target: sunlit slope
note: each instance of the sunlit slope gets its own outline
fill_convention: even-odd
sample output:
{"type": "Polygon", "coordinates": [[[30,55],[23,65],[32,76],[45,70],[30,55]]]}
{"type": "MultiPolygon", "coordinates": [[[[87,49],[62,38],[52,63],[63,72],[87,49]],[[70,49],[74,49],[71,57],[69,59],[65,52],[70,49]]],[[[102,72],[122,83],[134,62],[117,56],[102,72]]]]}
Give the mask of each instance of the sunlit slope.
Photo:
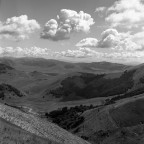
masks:
{"type": "Polygon", "coordinates": [[[53,142],[47,139],[43,138],[24,130],[17,126],[12,124],[1,118],[0,119],[0,144],[5,144],[3,143],[10,144],[35,144],[33,143],[38,144],[58,144],[55,142],[53,142]]]}
{"type": "Polygon", "coordinates": [[[89,144],[89,143],[76,136],[75,136],[59,127],[47,121],[42,120],[35,116],[24,113],[18,110],[2,104],[0,104],[0,118],[1,118],[12,124],[13,124],[32,134],[34,134],[40,137],[47,139],[49,143],[58,144],[89,144]]]}

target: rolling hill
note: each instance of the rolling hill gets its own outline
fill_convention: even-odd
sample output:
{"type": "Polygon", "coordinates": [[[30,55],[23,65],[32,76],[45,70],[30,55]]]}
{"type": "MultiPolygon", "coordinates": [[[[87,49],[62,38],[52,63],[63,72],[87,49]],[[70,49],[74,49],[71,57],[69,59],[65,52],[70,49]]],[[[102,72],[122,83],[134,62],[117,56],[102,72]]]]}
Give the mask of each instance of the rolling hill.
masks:
{"type": "Polygon", "coordinates": [[[13,98],[12,99],[14,98],[23,97],[26,95],[19,90],[10,85],[6,84],[0,84],[0,99],[4,100],[9,98],[9,99],[13,98]]]}
{"type": "Polygon", "coordinates": [[[65,106],[71,103],[71,105],[83,104],[83,102],[87,104],[94,103],[91,101],[95,101],[95,104],[102,103],[109,97],[113,97],[121,95],[124,95],[124,97],[133,96],[137,94],[143,93],[143,65],[135,66],[128,66],[120,64],[105,62],[81,63],[71,63],[54,60],[50,60],[38,58],[10,58],[6,57],[0,59],[1,65],[1,69],[4,72],[0,74],[1,83],[5,83],[14,87],[26,95],[26,96],[21,98],[17,100],[10,99],[7,103],[11,104],[31,107],[39,111],[43,111],[56,109],[59,107],[65,106]],[[90,101],[85,102],[83,101],[89,99],[95,99],[90,101]]]}
{"type": "MultiPolygon", "coordinates": [[[[115,97],[119,96],[120,99],[124,97],[130,97],[144,92],[144,76],[143,71],[144,67],[143,64],[138,66],[125,66],[125,65],[106,62],[80,63],[71,63],[54,60],[49,60],[37,58],[0,58],[0,67],[1,71],[3,71],[0,75],[0,83],[2,83],[10,85],[17,89],[27,96],[21,98],[17,100],[10,99],[8,102],[11,104],[15,104],[24,105],[36,108],[38,110],[44,110],[48,109],[50,110],[58,108],[69,104],[74,105],[85,103],[83,100],[94,99],[95,104],[100,103],[104,103],[104,100],[110,97],[115,97]]],[[[87,101],[87,103],[92,103],[92,100],[91,101],[87,101]]]]}
{"type": "Polygon", "coordinates": [[[143,93],[144,82],[143,81],[144,74],[143,73],[144,65],[134,66],[127,66],[120,64],[105,62],[81,63],[71,63],[54,60],[50,60],[38,58],[10,58],[6,57],[0,59],[1,64],[0,67],[3,72],[0,75],[1,83],[9,84],[17,89],[22,92],[26,94],[26,97],[15,100],[12,99],[8,101],[11,104],[31,106],[39,110],[43,110],[57,108],[66,105],[70,102],[72,104],[82,104],[85,100],[90,99],[94,99],[96,104],[105,99],[109,97],[113,97],[123,95],[123,97],[127,97],[132,96],[143,93]],[[96,100],[97,98],[101,98],[101,100],[96,100]]]}
{"type": "MultiPolygon", "coordinates": [[[[26,142],[22,137],[28,137],[29,144],[34,142],[61,144],[64,140],[66,144],[75,141],[75,143],[88,143],[77,137],[76,137],[64,130],[53,124],[47,119],[42,119],[40,118],[43,114],[68,106],[72,111],[64,116],[58,117],[56,123],[69,128],[69,131],[86,140],[93,144],[144,144],[144,125],[143,107],[144,99],[143,95],[144,91],[144,66],[143,64],[136,66],[127,66],[119,64],[105,62],[91,63],[71,63],[54,60],[50,60],[29,58],[0,58],[0,64],[0,95],[1,98],[0,102],[5,104],[0,104],[0,123],[4,124],[0,128],[0,132],[8,131],[2,137],[3,139],[14,131],[16,133],[7,140],[19,141],[15,136],[19,136],[25,144],[26,142]],[[81,111],[77,111],[70,107],[81,105],[81,104],[88,105],[83,107],[79,106],[84,110],[81,111]],[[95,106],[91,108],[90,103],[95,106]],[[60,124],[58,120],[62,120],[60,124]]],[[[79,109],[77,106],[75,109],[79,109]]]]}
{"type": "Polygon", "coordinates": [[[102,144],[142,144],[144,141],[144,134],[143,136],[144,128],[144,116],[143,112],[144,108],[144,95],[139,96],[141,97],[129,98],[122,101],[118,101],[114,104],[108,105],[109,106],[104,106],[85,111],[82,115],[84,118],[84,122],[76,128],[71,131],[87,140],[93,144],[97,143],[102,144]]]}
{"type": "Polygon", "coordinates": [[[51,94],[57,98],[60,98],[61,101],[72,101],[86,99],[102,97],[119,97],[119,99],[127,97],[130,97],[144,93],[144,75],[143,71],[144,69],[144,64],[137,66],[129,68],[126,70],[120,72],[114,73],[101,73],[97,74],[89,73],[83,73],[79,72],[79,75],[76,75],[70,76],[62,80],[59,87],[50,90],[45,94],[47,95],[51,94]]]}
{"type": "Polygon", "coordinates": [[[51,59],[35,58],[15,58],[3,57],[5,58],[0,58],[0,62],[9,66],[16,68],[18,70],[25,71],[29,72],[30,70],[31,72],[37,70],[35,71],[44,72],[49,72],[62,74],[72,72],[89,72],[93,73],[106,72],[117,72],[123,70],[124,70],[131,67],[132,66],[129,66],[121,64],[106,62],[101,62],[83,63],[73,63],[61,61],[51,59]]]}
{"type": "Polygon", "coordinates": [[[78,76],[75,76],[69,77],[65,79],[61,82],[61,86],[56,89],[50,91],[49,94],[51,94],[56,97],[61,98],[62,98],[62,101],[69,101],[81,99],[87,99],[99,97],[106,97],[113,96],[117,95],[124,94],[130,89],[132,88],[134,84],[133,80],[133,76],[135,72],[134,70],[132,71],[126,71],[121,74],[120,77],[112,78],[108,78],[104,77],[107,75],[103,74],[96,74],[98,75],[86,73],[82,73],[78,76]]]}
{"type": "MultiPolygon", "coordinates": [[[[18,105],[23,105],[35,107],[38,109],[44,108],[41,107],[45,107],[44,109],[49,109],[49,107],[54,108],[52,107],[57,108],[60,104],[61,106],[65,103],[59,103],[59,102],[61,98],[58,98],[50,94],[49,93],[50,90],[53,90],[61,86],[61,82],[70,77],[74,76],[78,76],[82,73],[86,73],[99,74],[108,73],[110,78],[111,77],[116,77],[120,75],[122,71],[123,71],[128,68],[131,68],[131,66],[127,66],[120,64],[110,63],[106,62],[84,63],[71,63],[54,60],[50,60],[38,58],[15,58],[3,57],[5,58],[0,58],[1,68],[5,70],[4,71],[4,72],[0,74],[0,83],[3,83],[8,84],[12,86],[25,93],[26,95],[27,96],[18,100],[14,100],[12,99],[7,102],[15,105],[20,104],[18,105]],[[8,69],[4,69],[4,65],[8,69]]],[[[80,98],[76,95],[75,99],[69,97],[67,101],[76,100],[83,100],[86,98],[80,98]]],[[[82,82],[78,82],[79,85],[82,82]]],[[[92,96],[89,97],[92,98],[92,96]]]]}

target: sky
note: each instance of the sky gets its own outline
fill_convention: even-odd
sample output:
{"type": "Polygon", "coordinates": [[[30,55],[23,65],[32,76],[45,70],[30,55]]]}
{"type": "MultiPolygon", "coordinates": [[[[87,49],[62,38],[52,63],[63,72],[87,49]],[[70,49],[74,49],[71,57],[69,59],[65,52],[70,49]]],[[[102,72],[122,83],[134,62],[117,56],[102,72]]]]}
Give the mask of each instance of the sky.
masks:
{"type": "Polygon", "coordinates": [[[27,57],[40,57],[50,59],[58,59],[67,60],[75,62],[79,61],[83,62],[98,61],[107,61],[125,63],[140,63],[144,62],[144,0],[50,0],[0,0],[0,56],[27,57]]]}

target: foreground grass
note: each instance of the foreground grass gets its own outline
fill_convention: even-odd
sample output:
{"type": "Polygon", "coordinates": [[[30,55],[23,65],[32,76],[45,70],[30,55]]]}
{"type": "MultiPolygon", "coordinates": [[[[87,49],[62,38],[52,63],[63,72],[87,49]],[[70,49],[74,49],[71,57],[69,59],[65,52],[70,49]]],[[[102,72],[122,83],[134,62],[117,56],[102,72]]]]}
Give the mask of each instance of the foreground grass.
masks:
{"type": "MultiPolygon", "coordinates": [[[[0,117],[4,119],[12,124],[13,124],[23,129],[30,133],[40,137],[44,138],[48,140],[47,143],[49,142],[52,144],[89,144],[89,143],[76,136],[75,136],[61,128],[49,122],[47,122],[38,118],[38,117],[28,114],[22,112],[18,110],[2,104],[0,104],[0,117]]],[[[19,144],[23,144],[22,142],[19,144]]],[[[3,127],[2,129],[4,129],[3,127]]]]}
{"type": "Polygon", "coordinates": [[[51,144],[51,141],[48,141],[48,140],[37,136],[26,131],[25,131],[18,127],[14,125],[9,123],[3,119],[0,119],[0,144],[51,144]]]}

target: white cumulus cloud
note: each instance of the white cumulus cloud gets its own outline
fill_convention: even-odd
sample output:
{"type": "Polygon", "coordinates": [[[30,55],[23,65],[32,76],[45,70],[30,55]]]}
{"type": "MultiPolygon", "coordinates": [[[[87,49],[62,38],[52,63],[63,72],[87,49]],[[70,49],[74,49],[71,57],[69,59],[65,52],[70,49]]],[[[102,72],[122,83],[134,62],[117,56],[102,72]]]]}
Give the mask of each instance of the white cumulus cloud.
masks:
{"type": "Polygon", "coordinates": [[[134,51],[136,52],[130,51],[116,51],[112,50],[111,52],[100,52],[93,50],[89,48],[77,48],[79,49],[71,50],[70,49],[65,51],[60,52],[56,52],[54,53],[58,55],[56,56],[63,57],[80,58],[80,59],[83,58],[92,58],[96,60],[97,61],[102,60],[111,61],[115,61],[120,62],[120,61],[124,63],[125,62],[132,62],[130,61],[141,62],[143,60],[144,56],[144,52],[140,51],[134,51]]]}
{"type": "Polygon", "coordinates": [[[115,60],[124,62],[125,61],[129,62],[132,60],[141,62],[143,60],[144,56],[144,52],[140,51],[134,51],[136,52],[130,51],[119,51],[117,52],[113,50],[110,52],[98,52],[89,48],[78,48],[74,50],[71,50],[69,49],[65,51],[58,52],[54,52],[50,49],[46,48],[42,48],[34,46],[34,47],[25,48],[21,47],[0,47],[0,56],[2,57],[6,56],[17,57],[27,57],[44,58],[48,58],[46,59],[53,58],[62,58],[66,57],[77,58],[81,59],[82,58],[93,58],[97,61],[102,60],[113,61],[115,60]]]}
{"type": "Polygon", "coordinates": [[[97,52],[96,51],[89,48],[77,48],[79,49],[72,50],[68,49],[67,51],[63,51],[58,53],[60,56],[69,57],[81,58],[94,57],[101,58],[103,55],[103,53],[97,52]]]}
{"type": "Polygon", "coordinates": [[[78,47],[97,47],[98,43],[98,40],[95,38],[86,38],[82,40],[75,45],[78,47]]]}
{"type": "Polygon", "coordinates": [[[36,32],[34,31],[40,29],[40,25],[39,24],[36,20],[32,19],[33,20],[28,20],[28,16],[26,15],[20,15],[22,16],[9,18],[4,22],[0,22],[0,38],[7,38],[18,41],[18,40],[22,40],[28,38],[31,33],[36,32]]]}
{"type": "Polygon", "coordinates": [[[103,32],[102,32],[100,40],[99,40],[92,38],[87,38],[82,40],[76,44],[76,46],[81,47],[87,47],[92,48],[90,47],[101,48],[107,48],[119,51],[133,51],[138,50],[144,48],[140,45],[142,44],[139,44],[133,41],[133,36],[128,33],[121,33],[119,32],[115,29],[109,28],[111,29],[108,29],[103,32]]]}
{"type": "Polygon", "coordinates": [[[46,48],[42,48],[34,46],[35,47],[0,47],[0,56],[5,56],[20,57],[46,57],[48,58],[49,56],[53,56],[54,54],[50,49],[46,48]]]}
{"type": "Polygon", "coordinates": [[[90,27],[94,24],[94,21],[90,14],[85,13],[82,11],[79,12],[79,13],[73,10],[63,9],[62,9],[57,17],[56,21],[55,19],[53,19],[49,20],[45,25],[41,34],[41,38],[45,39],[49,39],[55,41],[61,40],[68,39],[70,38],[70,34],[74,32],[83,32],[88,33],[90,31],[90,27]]]}
{"type": "Polygon", "coordinates": [[[106,21],[111,24],[111,26],[115,27],[119,27],[130,28],[142,26],[144,25],[144,1],[142,0],[118,0],[120,1],[116,1],[108,10],[109,14],[106,18],[106,21]]]}

